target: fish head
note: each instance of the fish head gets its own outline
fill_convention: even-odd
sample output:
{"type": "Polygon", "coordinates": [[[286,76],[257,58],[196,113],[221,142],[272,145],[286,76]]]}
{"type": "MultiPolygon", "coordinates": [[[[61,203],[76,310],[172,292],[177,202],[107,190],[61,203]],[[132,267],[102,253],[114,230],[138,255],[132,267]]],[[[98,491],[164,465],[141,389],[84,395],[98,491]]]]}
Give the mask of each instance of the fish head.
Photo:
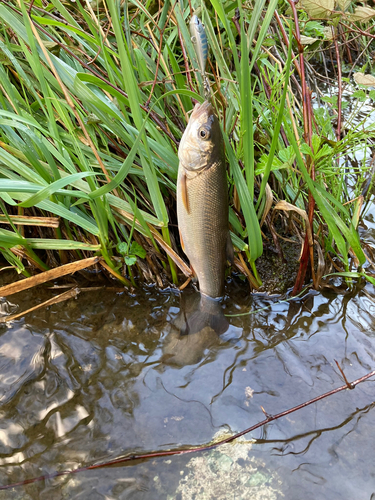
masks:
{"type": "MultiPolygon", "coordinates": [[[[199,35],[204,32],[204,26],[200,19],[195,15],[193,15],[190,21],[190,30],[192,37],[197,37],[195,36],[199,35]]],[[[197,41],[192,39],[193,43],[197,41]]]]}
{"type": "Polygon", "coordinates": [[[222,135],[219,123],[212,106],[207,100],[202,104],[196,104],[180,143],[178,153],[179,159],[185,170],[198,172],[212,165],[223,154],[222,145],[222,135]]]}

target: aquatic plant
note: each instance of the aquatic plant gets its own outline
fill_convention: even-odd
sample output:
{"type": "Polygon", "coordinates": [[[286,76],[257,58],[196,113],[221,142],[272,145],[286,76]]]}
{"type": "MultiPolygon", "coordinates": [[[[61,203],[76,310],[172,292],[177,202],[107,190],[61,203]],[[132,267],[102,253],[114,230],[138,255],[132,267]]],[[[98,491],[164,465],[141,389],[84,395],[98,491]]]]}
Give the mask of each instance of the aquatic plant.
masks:
{"type": "Polygon", "coordinates": [[[213,103],[222,124],[229,168],[231,236],[238,254],[234,264],[256,288],[261,282],[254,263],[262,253],[264,238],[271,236],[281,256],[280,236],[305,241],[295,291],[300,291],[310,259],[314,285],[318,287],[323,274],[335,268],[339,272],[359,271],[370,251],[362,248],[357,229],[371,189],[363,190],[363,182],[371,183],[371,167],[368,157],[375,129],[365,119],[355,122],[361,103],[375,96],[362,90],[352,95],[356,103],[351,117],[343,121],[341,97],[345,70],[356,71],[358,86],[371,84],[371,52],[375,43],[369,27],[375,16],[374,9],[357,7],[348,2],[322,2],[318,13],[304,0],[297,10],[294,3],[279,5],[277,0],[246,3],[212,0],[208,3],[124,1],[65,2],[58,0],[15,3],[0,1],[0,252],[11,265],[28,277],[34,268],[43,271],[99,255],[99,265],[126,285],[135,284],[135,277],[153,280],[160,286],[181,283],[178,269],[189,278],[190,274],[178,242],[175,208],[175,187],[178,165],[177,146],[195,101],[202,102],[203,84],[187,24],[195,8],[203,20],[211,49],[208,69],[213,103]],[[323,96],[319,108],[312,104],[309,84],[315,68],[309,61],[323,58],[337,74],[337,97],[323,96]],[[365,152],[358,166],[347,159],[357,151],[365,152]]]}

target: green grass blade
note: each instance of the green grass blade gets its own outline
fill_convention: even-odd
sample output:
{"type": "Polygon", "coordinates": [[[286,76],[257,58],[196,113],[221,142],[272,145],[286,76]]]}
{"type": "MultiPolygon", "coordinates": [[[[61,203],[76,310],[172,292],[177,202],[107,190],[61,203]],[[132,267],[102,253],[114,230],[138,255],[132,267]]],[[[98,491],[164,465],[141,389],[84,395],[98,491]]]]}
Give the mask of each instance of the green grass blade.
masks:
{"type": "Polygon", "coordinates": [[[227,156],[229,161],[231,171],[237,190],[246,224],[247,229],[250,260],[254,261],[263,253],[263,248],[259,222],[255,211],[252,198],[251,198],[245,181],[232,148],[226,135],[227,134],[223,134],[227,156]]]}
{"type": "Polygon", "coordinates": [[[290,32],[288,53],[287,58],[285,69],[285,74],[284,81],[283,90],[280,102],[276,125],[274,129],[272,141],[267,163],[262,180],[258,201],[256,206],[256,210],[257,210],[263,197],[270,173],[275,153],[279,140],[279,135],[284,116],[286,95],[287,95],[291,62],[292,56],[292,32],[290,32]]]}

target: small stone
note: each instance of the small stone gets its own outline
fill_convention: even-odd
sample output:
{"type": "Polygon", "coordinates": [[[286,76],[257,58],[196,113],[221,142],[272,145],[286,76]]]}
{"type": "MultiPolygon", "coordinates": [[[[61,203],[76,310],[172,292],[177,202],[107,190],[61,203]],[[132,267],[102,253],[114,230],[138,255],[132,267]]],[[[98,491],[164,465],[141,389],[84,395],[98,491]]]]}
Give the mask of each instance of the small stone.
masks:
{"type": "Polygon", "coordinates": [[[256,473],[252,475],[247,483],[247,486],[253,487],[257,487],[260,486],[266,482],[267,480],[266,476],[265,476],[259,472],[256,472],[256,473]]]}
{"type": "Polygon", "coordinates": [[[219,468],[223,471],[228,471],[231,469],[233,462],[233,460],[228,456],[223,454],[218,460],[217,463],[219,468]]]}

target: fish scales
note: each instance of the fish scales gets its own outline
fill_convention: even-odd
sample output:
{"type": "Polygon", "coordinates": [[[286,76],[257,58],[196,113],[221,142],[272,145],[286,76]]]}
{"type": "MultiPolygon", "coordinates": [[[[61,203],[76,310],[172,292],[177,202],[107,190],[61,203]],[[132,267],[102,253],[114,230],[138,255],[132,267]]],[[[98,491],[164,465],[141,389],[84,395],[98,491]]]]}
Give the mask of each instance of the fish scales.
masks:
{"type": "Polygon", "coordinates": [[[231,248],[229,233],[227,181],[222,137],[219,124],[210,104],[206,101],[202,106],[197,105],[192,115],[180,145],[179,152],[180,161],[177,188],[177,202],[178,222],[183,248],[198,279],[200,291],[211,297],[222,297],[224,290],[225,265],[228,257],[228,244],[231,248]],[[203,141],[199,136],[203,128],[211,136],[203,141]]]}

